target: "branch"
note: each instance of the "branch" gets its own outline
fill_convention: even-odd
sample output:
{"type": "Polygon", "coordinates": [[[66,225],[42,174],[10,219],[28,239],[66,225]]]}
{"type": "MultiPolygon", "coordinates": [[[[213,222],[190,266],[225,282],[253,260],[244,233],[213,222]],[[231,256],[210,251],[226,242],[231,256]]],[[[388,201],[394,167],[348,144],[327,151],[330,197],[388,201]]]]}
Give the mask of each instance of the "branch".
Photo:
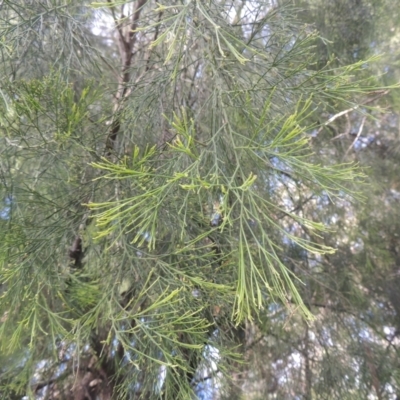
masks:
{"type": "Polygon", "coordinates": [[[74,265],[77,269],[81,267],[81,262],[83,257],[82,240],[79,235],[77,235],[74,240],[72,245],[69,251],[69,258],[74,261],[74,265]]]}
{"type": "MultiPolygon", "coordinates": [[[[114,6],[111,7],[117,31],[119,32],[119,38],[122,67],[119,85],[115,98],[115,102],[113,112],[113,118],[110,132],[106,140],[106,156],[111,156],[113,150],[114,150],[116,139],[120,131],[121,123],[121,117],[119,113],[121,104],[120,101],[127,97],[128,91],[127,84],[131,78],[130,68],[132,63],[133,54],[132,50],[136,42],[137,38],[136,31],[140,17],[140,14],[147,0],[139,0],[132,16],[132,20],[127,35],[124,36],[122,28],[115,15],[114,6]]],[[[111,0],[107,1],[112,4],[111,0]]]]}
{"type": "Polygon", "coordinates": [[[368,99],[362,103],[345,110],[338,113],[333,116],[326,121],[319,129],[317,133],[317,135],[322,131],[324,127],[328,126],[330,124],[338,118],[351,112],[354,111],[360,107],[371,103],[375,101],[384,96],[390,92],[390,90],[383,90],[379,91],[372,92],[369,94],[375,94],[377,95],[373,97],[368,99]]]}
{"type": "MultiPolygon", "coordinates": [[[[163,11],[160,11],[158,15],[158,19],[153,39],[153,43],[157,40],[159,33],[159,29],[161,20],[163,13],[163,11]]],[[[152,52],[152,48],[150,48],[149,53],[147,58],[146,67],[145,71],[147,72],[150,68],[150,65],[149,65],[152,52]]]]}
{"type": "Polygon", "coordinates": [[[359,138],[363,129],[364,125],[365,122],[367,117],[365,116],[364,116],[360,125],[358,133],[357,133],[356,137],[346,152],[343,158],[345,158],[348,154],[351,149],[355,144],[359,138]]]}
{"type": "MultiPolygon", "coordinates": [[[[112,0],[108,0],[108,2],[110,5],[110,7],[114,22],[119,35],[119,38],[122,43],[125,43],[125,38],[124,38],[122,26],[117,17],[115,11],[115,7],[113,4],[112,0]]],[[[121,52],[121,56],[122,58],[122,54],[121,52]]]]}

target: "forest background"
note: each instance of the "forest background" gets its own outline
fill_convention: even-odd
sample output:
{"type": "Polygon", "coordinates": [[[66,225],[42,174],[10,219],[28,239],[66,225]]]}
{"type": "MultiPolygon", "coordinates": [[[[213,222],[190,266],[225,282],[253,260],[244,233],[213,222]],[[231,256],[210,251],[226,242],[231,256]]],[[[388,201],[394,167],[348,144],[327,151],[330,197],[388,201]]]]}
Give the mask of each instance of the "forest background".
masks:
{"type": "Polygon", "coordinates": [[[397,0],[267,1],[246,0],[174,1],[146,1],[4,0],[0,2],[0,336],[0,397],[6,399],[310,399],[400,399],[399,337],[400,333],[400,126],[399,69],[400,4],[397,0]]]}

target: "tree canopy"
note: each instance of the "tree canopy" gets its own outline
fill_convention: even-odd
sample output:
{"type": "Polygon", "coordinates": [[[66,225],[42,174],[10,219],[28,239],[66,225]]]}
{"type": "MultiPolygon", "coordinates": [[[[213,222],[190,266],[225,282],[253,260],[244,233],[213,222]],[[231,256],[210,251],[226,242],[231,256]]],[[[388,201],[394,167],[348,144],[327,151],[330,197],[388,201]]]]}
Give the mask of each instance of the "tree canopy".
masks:
{"type": "MultiPolygon", "coordinates": [[[[312,398],[390,398],[399,388],[397,335],[400,331],[398,284],[397,161],[398,119],[390,110],[396,103],[395,72],[389,78],[375,74],[383,62],[367,45],[372,28],[366,24],[347,36],[346,52],[336,56],[329,45],[338,41],[334,23],[326,24],[336,11],[325,9],[325,18],[309,18],[322,10],[317,1],[280,4],[274,1],[154,1],[150,0],[93,2],[68,0],[1,1],[0,146],[0,244],[0,393],[4,399],[105,399],[274,398],[279,399],[312,398]],[[393,126],[380,136],[371,133],[383,126],[393,126]]],[[[363,1],[357,18],[378,9],[374,2],[363,1]]]]}

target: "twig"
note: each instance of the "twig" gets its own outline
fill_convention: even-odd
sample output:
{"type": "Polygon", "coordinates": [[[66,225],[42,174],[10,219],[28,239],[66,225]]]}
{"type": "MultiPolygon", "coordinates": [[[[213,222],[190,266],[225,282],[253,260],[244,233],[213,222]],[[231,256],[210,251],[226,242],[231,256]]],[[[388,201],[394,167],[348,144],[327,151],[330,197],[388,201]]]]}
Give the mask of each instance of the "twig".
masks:
{"type": "MultiPolygon", "coordinates": [[[[153,43],[157,40],[159,33],[159,29],[163,13],[163,11],[160,11],[158,15],[158,19],[153,39],[153,43]]],[[[146,63],[146,67],[145,71],[147,72],[150,68],[150,60],[152,52],[152,47],[150,47],[146,63]]]]}
{"type": "MultiPolygon", "coordinates": [[[[116,29],[117,29],[121,42],[125,43],[125,39],[123,33],[122,26],[117,17],[115,11],[115,7],[113,4],[112,0],[108,0],[108,2],[110,5],[111,12],[112,14],[116,29]]],[[[122,54],[121,55],[122,57],[122,54]]]]}
{"type": "Polygon", "coordinates": [[[333,116],[326,121],[319,129],[317,133],[317,136],[322,130],[322,129],[334,121],[338,118],[351,112],[354,111],[360,107],[368,104],[373,102],[378,99],[384,96],[390,92],[389,90],[383,90],[381,91],[377,91],[369,93],[372,94],[377,94],[377,95],[373,97],[368,99],[362,103],[345,110],[338,113],[333,116]]]}
{"type": "Polygon", "coordinates": [[[364,116],[361,123],[357,134],[356,137],[346,152],[343,158],[347,158],[346,157],[359,138],[362,132],[364,125],[365,122],[367,117],[365,116],[364,116]]]}
{"type": "Polygon", "coordinates": [[[344,133],[339,134],[330,140],[332,141],[336,140],[344,136],[345,136],[349,135],[351,130],[351,126],[350,119],[348,114],[345,115],[346,119],[346,129],[344,133]]]}

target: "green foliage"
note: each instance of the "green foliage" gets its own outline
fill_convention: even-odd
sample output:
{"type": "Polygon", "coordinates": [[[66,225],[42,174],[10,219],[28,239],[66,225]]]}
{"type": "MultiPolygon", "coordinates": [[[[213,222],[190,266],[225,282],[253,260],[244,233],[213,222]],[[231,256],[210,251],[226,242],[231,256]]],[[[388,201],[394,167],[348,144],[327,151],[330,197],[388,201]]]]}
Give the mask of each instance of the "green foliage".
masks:
{"type": "MultiPolygon", "coordinates": [[[[331,65],[318,66],[314,45],[319,35],[294,20],[292,7],[273,7],[267,2],[258,2],[253,9],[230,2],[215,1],[158,4],[152,1],[92,3],[70,1],[40,2],[25,9],[22,1],[4,4],[0,99],[1,182],[0,199],[4,199],[4,210],[0,209],[1,355],[6,362],[0,374],[0,393],[16,392],[36,398],[42,381],[56,379],[48,386],[49,396],[84,399],[84,389],[105,398],[190,398],[204,380],[210,379],[217,385],[244,366],[242,357],[257,334],[273,337],[271,354],[286,347],[275,336],[294,342],[311,326],[318,328],[314,303],[322,302],[334,283],[343,298],[367,308],[362,289],[351,283],[361,277],[343,272],[330,276],[321,260],[335,259],[334,248],[340,247],[329,219],[339,207],[361,197],[359,184],[365,177],[354,163],[331,157],[330,149],[319,151],[311,132],[328,128],[319,116],[343,106],[357,108],[358,101],[379,88],[364,73],[365,61],[335,68],[331,65]],[[99,21],[112,19],[112,28],[103,28],[108,40],[94,36],[90,22],[99,21]],[[68,372],[60,378],[52,378],[62,363],[68,372]],[[87,384],[82,374],[92,374],[87,384]],[[210,349],[218,352],[215,362],[210,349]],[[24,35],[35,36],[30,43],[24,35]]],[[[340,374],[323,358],[324,371],[318,383],[325,388],[340,374]]],[[[348,387],[355,391],[355,379],[348,387]]],[[[342,339],[345,328],[338,327],[342,339]]]]}
{"type": "MultiPolygon", "coordinates": [[[[268,112],[271,108],[270,99],[263,107],[260,118],[253,109],[244,110],[251,122],[244,132],[232,123],[227,128],[223,127],[196,146],[196,133],[193,121],[187,121],[187,113],[183,110],[181,120],[175,115],[171,127],[175,137],[162,152],[163,160],[156,163],[156,147],[151,147],[140,156],[140,149],[135,147],[132,160],[125,157],[118,165],[106,160],[101,163],[92,163],[95,168],[108,172],[97,179],[111,179],[118,182],[127,181],[134,194],[115,202],[90,203],[88,208],[98,211],[95,222],[100,229],[96,238],[109,237],[111,248],[124,235],[132,234],[131,244],[146,245],[149,251],[155,251],[163,236],[174,226],[175,245],[172,239],[168,251],[178,265],[184,265],[188,254],[198,254],[199,262],[192,272],[196,280],[202,270],[207,271],[202,280],[207,287],[200,286],[203,291],[213,289],[213,284],[207,284],[214,274],[212,266],[212,247],[203,259],[199,257],[204,251],[204,239],[216,233],[224,237],[224,248],[219,263],[229,269],[228,274],[235,278],[226,285],[236,288],[237,299],[233,311],[237,324],[251,317],[274,297],[284,302],[291,295],[307,317],[312,317],[303,304],[288,270],[278,255],[279,246],[271,240],[270,235],[274,230],[282,237],[312,252],[321,254],[334,251],[328,247],[312,243],[288,232],[285,226],[280,226],[272,216],[282,212],[310,231],[323,231],[324,225],[291,213],[283,204],[274,204],[268,196],[263,179],[268,180],[268,175],[276,176],[281,174],[303,181],[304,187],[316,188],[334,197],[339,189],[346,190],[345,182],[355,180],[354,167],[345,165],[320,167],[307,161],[308,140],[301,125],[306,118],[310,102],[306,102],[290,116],[278,119],[271,124],[268,112]],[[231,150],[228,156],[221,148],[221,142],[230,139],[231,150]],[[222,222],[218,228],[212,225],[213,214],[219,214],[222,222]],[[212,213],[206,203],[215,197],[212,213]],[[193,230],[193,221],[201,225],[193,230]],[[261,171],[259,178],[253,171],[261,171]]],[[[239,120],[245,117],[240,114],[232,120],[239,120]]],[[[167,276],[172,276],[175,271],[170,271],[167,276]]]]}

